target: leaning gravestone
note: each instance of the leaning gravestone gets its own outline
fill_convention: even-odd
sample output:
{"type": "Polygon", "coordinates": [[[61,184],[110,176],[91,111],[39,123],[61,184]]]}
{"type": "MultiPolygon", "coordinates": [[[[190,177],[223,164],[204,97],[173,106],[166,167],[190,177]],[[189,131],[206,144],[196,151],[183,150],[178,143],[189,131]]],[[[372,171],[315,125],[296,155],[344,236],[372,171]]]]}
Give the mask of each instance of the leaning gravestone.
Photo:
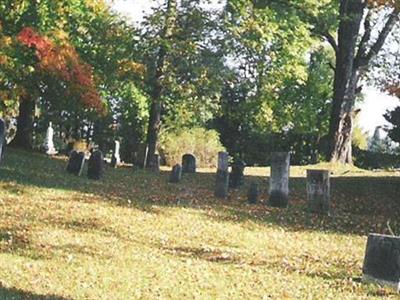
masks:
{"type": "Polygon", "coordinates": [[[370,282],[393,287],[399,292],[400,290],[400,237],[376,234],[370,234],[368,238],[363,268],[363,282],[370,282]]]}
{"type": "Polygon", "coordinates": [[[0,163],[2,160],[4,155],[4,151],[6,143],[6,127],[5,123],[3,119],[0,119],[0,163]]]}
{"type": "Polygon", "coordinates": [[[186,154],[182,156],[182,172],[185,173],[196,173],[196,158],[194,155],[190,154],[186,154]]]}
{"type": "Polygon", "coordinates": [[[173,167],[173,168],[170,175],[169,180],[170,183],[179,183],[181,181],[182,173],[182,169],[181,165],[178,164],[173,167]]]}
{"type": "Polygon", "coordinates": [[[288,206],[289,194],[289,185],[290,163],[290,152],[273,152],[271,158],[271,173],[269,191],[270,197],[269,204],[274,207],[280,207],[284,208],[288,206]]]}
{"type": "Polygon", "coordinates": [[[102,178],[104,171],[103,153],[99,150],[95,150],[97,151],[92,152],[88,162],[88,168],[87,175],[89,179],[98,180],[102,178]]]}
{"type": "Polygon", "coordinates": [[[237,188],[242,185],[243,185],[244,181],[244,172],[246,165],[244,161],[240,159],[236,159],[233,164],[232,167],[232,169],[229,180],[229,186],[232,188],[237,188]]]}
{"type": "Polygon", "coordinates": [[[308,208],[311,213],[326,214],[330,214],[330,172],[327,170],[307,170],[307,190],[308,208]]]}
{"type": "Polygon", "coordinates": [[[215,196],[219,198],[225,198],[228,196],[229,182],[229,154],[226,152],[219,152],[218,155],[218,167],[216,177],[215,196]]]}
{"type": "Polygon", "coordinates": [[[115,141],[115,144],[113,153],[111,161],[111,166],[116,169],[121,162],[120,155],[120,143],[119,141],[115,141]]]}
{"type": "Polygon", "coordinates": [[[69,159],[67,167],[67,172],[68,172],[77,176],[80,176],[82,172],[84,166],[85,158],[85,154],[82,152],[78,152],[74,150],[75,151],[72,151],[69,157],[69,159]]]}
{"type": "Polygon", "coordinates": [[[257,183],[252,183],[249,188],[247,196],[249,205],[250,204],[257,204],[259,196],[259,192],[257,183]]]}

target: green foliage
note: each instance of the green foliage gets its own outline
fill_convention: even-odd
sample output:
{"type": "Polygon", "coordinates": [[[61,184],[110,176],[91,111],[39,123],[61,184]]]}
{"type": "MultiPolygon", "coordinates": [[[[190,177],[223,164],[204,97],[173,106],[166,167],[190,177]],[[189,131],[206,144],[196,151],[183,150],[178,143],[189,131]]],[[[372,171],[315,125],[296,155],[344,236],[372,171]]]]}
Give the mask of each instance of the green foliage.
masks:
{"type": "Polygon", "coordinates": [[[353,130],[352,145],[357,148],[361,150],[367,150],[368,146],[368,133],[362,131],[362,128],[358,126],[355,126],[353,130]]]}
{"type": "Polygon", "coordinates": [[[184,130],[177,132],[172,132],[170,133],[166,132],[161,134],[160,139],[160,151],[165,158],[168,165],[172,166],[178,163],[180,164],[182,156],[188,153],[192,154],[196,157],[198,167],[215,167],[217,163],[217,153],[225,150],[219,139],[219,134],[215,131],[202,128],[193,128],[191,129],[184,130]]]}

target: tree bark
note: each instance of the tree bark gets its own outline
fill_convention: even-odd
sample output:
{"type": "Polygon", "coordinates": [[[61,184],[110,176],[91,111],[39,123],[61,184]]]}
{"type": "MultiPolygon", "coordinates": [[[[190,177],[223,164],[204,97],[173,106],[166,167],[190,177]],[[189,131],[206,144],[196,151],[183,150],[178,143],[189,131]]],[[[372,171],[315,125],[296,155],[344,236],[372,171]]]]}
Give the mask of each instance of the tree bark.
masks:
{"type": "Polygon", "coordinates": [[[164,77],[166,60],[168,53],[167,46],[166,44],[171,37],[175,26],[177,15],[177,0],[168,0],[167,5],[167,9],[165,23],[161,38],[162,41],[159,49],[155,73],[152,82],[152,94],[151,96],[152,100],[148,125],[147,136],[147,141],[148,149],[145,167],[151,169],[155,159],[155,155],[157,148],[158,138],[161,122],[162,100],[163,89],[164,89],[162,81],[163,77],[164,77]]]}
{"type": "Polygon", "coordinates": [[[364,34],[359,43],[357,43],[364,14],[367,5],[364,0],[341,0],[340,7],[340,20],[338,32],[338,43],[336,48],[331,38],[329,41],[334,47],[336,54],[336,65],[335,70],[333,102],[330,120],[329,139],[329,148],[328,157],[331,162],[345,163],[352,164],[352,141],[355,101],[357,94],[361,92],[361,88],[359,86],[360,80],[366,71],[371,60],[381,49],[386,39],[398,18],[398,12],[395,10],[390,14],[383,28],[375,42],[368,52],[367,47],[371,37],[370,24],[371,13],[368,12],[364,21],[364,34]]]}
{"type": "Polygon", "coordinates": [[[19,106],[19,114],[17,118],[17,127],[16,134],[13,140],[10,144],[10,146],[23,149],[30,150],[33,148],[33,129],[34,113],[35,103],[31,99],[25,98],[20,101],[19,106]]]}

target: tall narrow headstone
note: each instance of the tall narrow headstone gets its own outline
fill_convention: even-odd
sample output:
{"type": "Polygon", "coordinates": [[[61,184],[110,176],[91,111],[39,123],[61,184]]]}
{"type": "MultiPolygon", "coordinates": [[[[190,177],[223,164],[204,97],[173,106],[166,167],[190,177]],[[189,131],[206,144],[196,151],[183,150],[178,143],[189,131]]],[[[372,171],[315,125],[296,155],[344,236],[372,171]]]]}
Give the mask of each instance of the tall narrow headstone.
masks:
{"type": "Polygon", "coordinates": [[[307,193],[308,205],[309,211],[313,213],[324,214],[330,214],[330,172],[327,170],[307,170],[307,193]]]}
{"type": "Polygon", "coordinates": [[[287,207],[289,199],[289,187],[290,165],[290,152],[273,152],[271,158],[271,173],[269,191],[270,197],[269,204],[274,207],[287,207]]]}
{"type": "Polygon", "coordinates": [[[235,160],[232,166],[232,170],[230,174],[229,183],[229,187],[233,188],[237,188],[244,184],[244,171],[246,166],[245,162],[241,159],[235,159],[235,160]]]}
{"type": "Polygon", "coordinates": [[[249,188],[247,196],[248,198],[248,203],[251,204],[257,204],[259,196],[259,192],[257,183],[252,183],[249,188]]]}
{"type": "Polygon", "coordinates": [[[2,160],[4,155],[4,151],[6,143],[6,125],[3,119],[0,118],[0,163],[2,160]]]}
{"type": "Polygon", "coordinates": [[[98,180],[102,178],[104,171],[103,153],[99,150],[95,150],[97,151],[93,151],[89,159],[88,164],[88,168],[87,175],[89,179],[98,180]]]}
{"type": "Polygon", "coordinates": [[[44,149],[48,155],[53,155],[57,154],[57,152],[54,146],[54,142],[53,140],[54,134],[54,130],[52,126],[52,122],[49,122],[49,126],[46,133],[46,137],[43,145],[44,149]]]}
{"type": "Polygon", "coordinates": [[[399,292],[400,290],[400,236],[392,236],[376,234],[370,234],[368,237],[363,267],[363,282],[370,282],[393,287],[399,292]]]}
{"type": "Polygon", "coordinates": [[[196,158],[194,155],[190,154],[186,154],[182,156],[182,172],[185,173],[196,173],[196,158]]]}
{"type": "Polygon", "coordinates": [[[82,172],[84,166],[85,158],[85,154],[82,152],[78,152],[74,150],[73,150],[70,155],[67,167],[67,172],[68,172],[77,176],[80,176],[82,172]]]}
{"type": "Polygon", "coordinates": [[[172,183],[179,183],[181,181],[182,173],[182,169],[181,165],[178,164],[173,167],[169,178],[169,182],[172,183]]]}
{"type": "Polygon", "coordinates": [[[111,161],[111,166],[114,168],[118,167],[118,164],[119,166],[121,162],[120,155],[120,142],[116,140],[115,142],[114,149],[111,161]]]}
{"type": "Polygon", "coordinates": [[[218,155],[218,167],[216,177],[215,196],[219,198],[225,198],[228,196],[229,184],[229,154],[226,152],[219,152],[218,155]]]}

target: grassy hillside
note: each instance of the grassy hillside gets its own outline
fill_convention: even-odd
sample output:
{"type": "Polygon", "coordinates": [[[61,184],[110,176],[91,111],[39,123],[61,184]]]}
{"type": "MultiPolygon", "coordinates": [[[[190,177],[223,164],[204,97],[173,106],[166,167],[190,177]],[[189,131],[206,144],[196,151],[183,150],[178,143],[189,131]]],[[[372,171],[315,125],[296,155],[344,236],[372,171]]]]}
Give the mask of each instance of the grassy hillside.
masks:
{"type": "MultiPolygon", "coordinates": [[[[371,173],[356,169],[336,170],[332,183],[334,214],[329,217],[310,216],[305,211],[305,168],[295,167],[292,171],[290,208],[285,210],[270,208],[263,204],[252,206],[246,204],[246,188],[232,193],[226,202],[213,198],[214,174],[209,169],[194,175],[186,175],[180,185],[167,184],[168,172],[155,175],[130,169],[107,169],[105,178],[98,182],[72,176],[64,171],[66,161],[59,159],[50,159],[42,155],[9,150],[0,169],[0,299],[263,299],[352,299],[397,298],[395,293],[377,286],[361,284],[360,280],[367,233],[372,232],[386,233],[386,222],[390,219],[393,230],[400,234],[400,176],[395,173],[371,173]]],[[[246,185],[256,180],[266,191],[268,168],[255,168],[247,170],[246,185]]],[[[264,190],[263,199],[268,199],[264,190]]]]}

